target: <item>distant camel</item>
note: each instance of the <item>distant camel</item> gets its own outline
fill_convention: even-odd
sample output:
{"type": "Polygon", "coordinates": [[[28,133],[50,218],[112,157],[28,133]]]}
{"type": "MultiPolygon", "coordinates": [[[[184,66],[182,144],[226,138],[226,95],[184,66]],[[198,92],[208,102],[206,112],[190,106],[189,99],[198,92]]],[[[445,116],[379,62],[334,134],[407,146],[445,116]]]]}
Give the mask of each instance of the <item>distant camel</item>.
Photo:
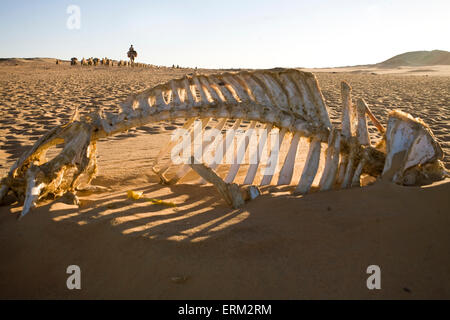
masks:
{"type": "Polygon", "coordinates": [[[72,57],[74,58],[71,58],[71,65],[77,65],[78,63],[78,59],[76,57],[72,57]]]}

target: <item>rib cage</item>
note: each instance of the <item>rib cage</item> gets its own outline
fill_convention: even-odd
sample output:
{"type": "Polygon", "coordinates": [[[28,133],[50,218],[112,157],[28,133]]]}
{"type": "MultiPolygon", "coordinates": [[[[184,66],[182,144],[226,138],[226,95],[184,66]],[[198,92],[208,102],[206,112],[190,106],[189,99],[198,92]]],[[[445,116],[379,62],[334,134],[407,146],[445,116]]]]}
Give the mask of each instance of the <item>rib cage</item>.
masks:
{"type": "MultiPolygon", "coordinates": [[[[151,121],[168,120],[185,116],[193,118],[201,117],[235,119],[243,119],[251,121],[250,126],[257,122],[271,124],[281,129],[285,129],[283,135],[288,131],[292,132],[294,141],[298,142],[300,137],[312,138],[319,136],[321,141],[326,142],[331,128],[331,124],[326,106],[315,76],[311,73],[290,69],[233,73],[226,73],[215,75],[197,75],[189,76],[160,85],[131,98],[122,105],[122,114],[112,120],[109,125],[101,121],[104,130],[107,134],[124,130],[124,120],[146,117],[151,121]]],[[[289,184],[292,178],[292,174],[297,148],[296,144],[292,145],[282,168],[278,184],[289,184]]],[[[155,161],[153,169],[159,176],[163,183],[172,184],[177,182],[186,175],[189,170],[186,164],[172,179],[166,179],[165,174],[172,164],[170,162],[161,168],[156,167],[160,160],[159,156],[155,161]]],[[[232,183],[241,165],[236,163],[231,166],[230,171],[225,178],[225,183],[232,183]]],[[[264,180],[264,184],[270,184],[273,178],[273,174],[267,174],[264,180]]],[[[258,166],[253,165],[253,170],[257,170],[258,166]]],[[[248,146],[238,146],[246,150],[248,146]]],[[[254,181],[249,177],[246,182],[254,181]]],[[[310,163],[314,167],[318,164],[310,163]]]]}
{"type": "MultiPolygon", "coordinates": [[[[0,201],[11,190],[24,204],[21,217],[35,206],[37,201],[49,195],[60,196],[66,193],[72,194],[77,190],[88,185],[97,172],[96,153],[96,140],[150,123],[182,118],[188,119],[183,127],[193,136],[199,133],[194,129],[194,119],[201,119],[201,132],[205,129],[212,119],[218,119],[214,127],[222,132],[231,119],[234,129],[247,122],[249,127],[264,126],[268,131],[278,128],[280,145],[288,134],[293,134],[288,150],[281,161],[282,165],[276,184],[291,184],[299,140],[304,137],[310,142],[303,170],[294,192],[302,194],[308,193],[317,174],[322,151],[322,144],[327,144],[324,167],[319,184],[319,190],[328,190],[336,186],[342,188],[360,185],[360,177],[364,172],[375,177],[383,175],[401,184],[406,176],[410,181],[412,169],[418,174],[433,175],[436,180],[446,175],[439,160],[443,158],[442,150],[427,126],[420,120],[398,111],[391,113],[387,133],[376,147],[372,146],[367,130],[367,115],[382,134],[386,131],[375,118],[362,98],[353,107],[350,86],[344,82],[341,88],[343,105],[342,130],[331,125],[327,108],[314,74],[293,69],[275,69],[204,75],[194,75],[172,80],[133,96],[123,103],[119,114],[100,112],[86,116],[80,120],[76,111],[69,123],[55,128],[38,140],[35,145],[18,159],[7,176],[1,180],[0,201]],[[64,147],[60,154],[50,161],[45,160],[45,153],[50,147],[63,142],[64,147]],[[407,153],[396,167],[393,160],[399,151],[407,153]],[[413,136],[406,137],[403,132],[412,132],[413,136]]],[[[250,165],[244,180],[250,187],[242,190],[233,182],[240,167],[238,160],[231,166],[223,181],[215,171],[217,164],[208,167],[203,164],[183,164],[171,179],[166,179],[165,174],[172,165],[171,161],[161,166],[161,160],[176,145],[175,141],[165,146],[154,160],[153,169],[163,183],[178,183],[192,168],[205,180],[213,183],[228,203],[234,207],[240,207],[246,198],[254,198],[260,191],[252,185],[260,162],[250,165]]],[[[274,173],[266,170],[261,178],[261,186],[273,183],[274,173]]],[[[279,163],[278,155],[271,150],[268,157],[275,163],[279,163]]],[[[249,145],[244,138],[237,147],[245,151],[249,145]]],[[[261,137],[257,144],[267,144],[261,137]]],[[[245,131],[250,139],[251,131],[245,131]]]]}

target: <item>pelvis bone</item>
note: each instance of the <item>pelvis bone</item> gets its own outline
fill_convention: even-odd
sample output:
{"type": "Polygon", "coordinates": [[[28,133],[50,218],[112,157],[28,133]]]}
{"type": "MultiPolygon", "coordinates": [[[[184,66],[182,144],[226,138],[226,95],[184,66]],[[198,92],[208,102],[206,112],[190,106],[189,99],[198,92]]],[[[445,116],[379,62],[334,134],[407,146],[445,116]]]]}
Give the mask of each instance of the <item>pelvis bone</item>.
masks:
{"type": "MultiPolygon", "coordinates": [[[[186,119],[183,128],[195,135],[195,119],[201,119],[200,131],[204,131],[212,119],[217,120],[216,129],[223,131],[226,123],[233,122],[232,128],[236,129],[249,122],[248,128],[263,127],[268,131],[279,130],[279,143],[290,133],[293,137],[282,165],[278,181],[274,181],[273,171],[264,171],[260,185],[276,184],[281,185],[291,184],[299,139],[304,137],[310,142],[303,170],[294,192],[307,195],[318,172],[322,146],[326,144],[325,161],[318,188],[322,191],[334,188],[347,188],[360,185],[360,176],[364,174],[405,185],[422,184],[445,178],[447,174],[442,164],[443,152],[430,129],[423,121],[396,109],[390,113],[386,129],[378,122],[363,99],[358,99],[356,105],[352,104],[351,87],[343,81],[341,88],[342,104],[342,119],[340,128],[331,123],[326,105],[315,76],[311,73],[290,69],[276,69],[205,75],[195,75],[173,80],[132,96],[121,105],[122,110],[119,114],[98,113],[86,115],[80,118],[77,111],[67,124],[54,128],[38,140],[33,147],[22,155],[13,166],[8,175],[1,180],[0,201],[10,192],[24,205],[20,217],[27,214],[39,200],[67,195],[76,200],[76,191],[87,188],[97,172],[96,153],[96,141],[100,139],[151,123],[176,119],[186,119]],[[368,118],[382,134],[380,141],[371,141],[367,126],[368,118]],[[56,145],[63,145],[61,153],[48,162],[45,155],[48,149],[56,145]]],[[[172,162],[160,166],[160,160],[176,146],[175,140],[164,147],[154,161],[153,170],[160,178],[163,183],[176,183],[192,169],[204,179],[213,184],[228,204],[234,207],[242,206],[246,200],[256,198],[261,193],[257,186],[252,185],[260,162],[250,164],[243,187],[233,183],[239,168],[239,163],[232,164],[224,180],[215,171],[220,163],[209,165],[194,160],[182,166],[170,180],[165,176],[172,162]]],[[[239,147],[245,151],[247,147],[245,138],[239,147]]],[[[266,145],[263,137],[259,137],[258,145],[266,145]]],[[[278,161],[278,157],[271,157],[271,161],[278,161]]]]}

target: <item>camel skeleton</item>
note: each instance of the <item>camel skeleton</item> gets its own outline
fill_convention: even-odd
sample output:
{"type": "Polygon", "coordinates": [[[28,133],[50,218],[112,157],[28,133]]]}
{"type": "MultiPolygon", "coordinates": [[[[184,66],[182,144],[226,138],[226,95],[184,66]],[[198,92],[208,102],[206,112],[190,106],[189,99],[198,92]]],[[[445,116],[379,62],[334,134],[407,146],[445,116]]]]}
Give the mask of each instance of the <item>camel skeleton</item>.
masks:
{"type": "MultiPolygon", "coordinates": [[[[300,180],[296,184],[295,193],[306,195],[310,190],[317,173],[322,152],[322,145],[326,143],[325,164],[318,187],[320,191],[360,186],[360,176],[364,174],[406,185],[426,183],[443,179],[448,175],[441,161],[444,156],[442,149],[428,126],[421,120],[399,110],[390,111],[386,129],[374,116],[363,99],[358,99],[356,105],[352,104],[351,87],[344,81],[341,85],[342,109],[341,127],[333,125],[316,77],[312,73],[291,69],[273,69],[204,75],[195,74],[172,80],[131,96],[121,104],[121,112],[117,114],[100,111],[80,117],[77,109],[68,123],[54,128],[43,136],[17,160],[6,177],[1,180],[0,201],[10,192],[24,205],[19,217],[24,217],[41,199],[56,198],[67,195],[77,203],[76,191],[92,187],[90,183],[97,173],[96,144],[99,139],[122,133],[130,129],[148,124],[178,119],[186,119],[183,128],[194,135],[194,121],[200,119],[202,133],[213,118],[218,120],[216,127],[223,131],[225,122],[234,122],[233,128],[238,128],[248,122],[247,130],[259,124],[269,131],[279,129],[280,141],[290,132],[293,137],[281,168],[278,181],[274,181],[273,172],[265,172],[259,185],[291,185],[296,160],[295,156],[300,138],[306,138],[310,143],[300,180]],[[372,143],[367,126],[368,118],[383,136],[380,140],[372,143]],[[45,156],[48,149],[57,145],[63,145],[61,152],[49,162],[45,156]]],[[[262,191],[253,183],[260,162],[250,165],[243,185],[234,184],[239,164],[233,164],[224,179],[217,174],[217,164],[209,166],[192,157],[190,164],[183,164],[171,180],[166,177],[167,171],[173,164],[160,165],[161,159],[175,147],[177,141],[173,140],[163,148],[155,159],[152,168],[160,178],[162,183],[175,184],[191,170],[197,172],[203,180],[212,183],[230,206],[237,208],[243,205],[247,200],[256,198],[262,191]]],[[[260,136],[259,144],[265,143],[260,136]]],[[[241,148],[247,148],[243,141],[241,148]]]]}

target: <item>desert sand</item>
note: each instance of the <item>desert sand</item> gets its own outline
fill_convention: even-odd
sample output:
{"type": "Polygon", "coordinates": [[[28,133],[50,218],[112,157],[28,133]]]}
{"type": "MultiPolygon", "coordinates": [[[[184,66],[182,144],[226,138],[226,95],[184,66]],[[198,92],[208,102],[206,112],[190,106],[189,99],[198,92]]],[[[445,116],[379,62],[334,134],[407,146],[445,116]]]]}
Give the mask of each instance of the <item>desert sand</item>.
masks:
{"type": "MultiPolygon", "coordinates": [[[[211,185],[196,186],[194,173],[174,186],[161,186],[149,166],[161,147],[170,139],[170,134],[181,124],[182,120],[141,127],[99,142],[99,174],[93,183],[111,189],[105,193],[80,193],[81,207],[66,204],[61,201],[45,202],[19,222],[15,218],[21,207],[15,204],[0,207],[0,298],[55,298],[244,299],[311,299],[320,298],[343,299],[387,299],[450,298],[450,184],[448,180],[421,187],[404,187],[382,182],[361,188],[315,193],[303,197],[290,195],[291,187],[268,187],[262,196],[238,210],[231,210],[211,185]],[[73,264],[81,266],[83,289],[70,291],[66,286],[66,267],[73,264]],[[373,264],[381,266],[383,289],[371,291],[366,288],[366,268],[373,264]],[[144,191],[146,196],[176,203],[176,208],[127,199],[127,190],[144,191]]],[[[100,107],[114,111],[127,96],[195,70],[166,68],[70,67],[68,61],[56,66],[53,59],[8,59],[0,62],[0,176],[4,176],[17,158],[47,130],[66,121],[77,106],[85,113],[100,107]]],[[[363,97],[382,123],[386,124],[388,112],[397,108],[422,118],[429,124],[446,153],[444,164],[450,170],[450,67],[435,65],[393,68],[361,67],[309,70],[316,73],[334,123],[340,122],[340,81],[345,80],[352,86],[354,97],[363,97]]],[[[374,139],[379,137],[372,126],[370,131],[374,139]]],[[[208,74],[215,70],[197,70],[208,74]]]]}

